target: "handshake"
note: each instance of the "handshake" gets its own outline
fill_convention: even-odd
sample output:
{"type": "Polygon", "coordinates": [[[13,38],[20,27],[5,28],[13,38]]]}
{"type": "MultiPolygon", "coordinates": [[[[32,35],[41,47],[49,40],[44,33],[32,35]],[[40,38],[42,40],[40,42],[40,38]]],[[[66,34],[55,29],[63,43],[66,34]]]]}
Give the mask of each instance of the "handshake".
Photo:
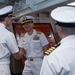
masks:
{"type": "Polygon", "coordinates": [[[25,50],[23,48],[19,48],[19,52],[13,54],[14,57],[18,60],[22,58],[25,53],[25,50]]]}
{"type": "Polygon", "coordinates": [[[25,54],[25,50],[23,48],[19,48],[19,54],[21,57],[25,54]]]}

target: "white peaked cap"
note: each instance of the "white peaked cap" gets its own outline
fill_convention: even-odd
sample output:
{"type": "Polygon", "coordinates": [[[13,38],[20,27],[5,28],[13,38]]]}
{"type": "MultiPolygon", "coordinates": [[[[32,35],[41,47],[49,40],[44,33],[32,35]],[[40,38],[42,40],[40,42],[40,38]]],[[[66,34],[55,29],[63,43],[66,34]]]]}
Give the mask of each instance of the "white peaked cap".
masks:
{"type": "Polygon", "coordinates": [[[34,21],[34,17],[32,16],[24,16],[20,18],[19,22],[23,24],[25,23],[32,22],[34,21]]]}
{"type": "Polygon", "coordinates": [[[61,6],[63,7],[58,7],[51,12],[51,17],[55,20],[59,22],[66,23],[75,23],[75,7],[69,6],[61,6]]]}
{"type": "Polygon", "coordinates": [[[13,7],[11,6],[7,6],[1,9],[0,10],[0,16],[3,15],[7,14],[11,12],[12,12],[13,7]]]}

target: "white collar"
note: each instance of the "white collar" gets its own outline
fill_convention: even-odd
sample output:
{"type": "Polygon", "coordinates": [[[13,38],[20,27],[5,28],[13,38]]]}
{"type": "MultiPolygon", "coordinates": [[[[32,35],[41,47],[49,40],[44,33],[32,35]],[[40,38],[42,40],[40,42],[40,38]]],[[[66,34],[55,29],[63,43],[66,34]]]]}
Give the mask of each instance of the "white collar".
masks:
{"type": "Polygon", "coordinates": [[[4,27],[5,29],[5,25],[2,23],[0,23],[0,27],[4,27]]]}
{"type": "MultiPolygon", "coordinates": [[[[36,34],[36,30],[34,28],[33,31],[32,35],[30,35],[30,37],[31,37],[36,34]]],[[[26,32],[26,35],[24,36],[29,36],[26,32]]]]}
{"type": "Polygon", "coordinates": [[[75,35],[71,35],[69,36],[68,36],[64,38],[60,41],[61,43],[69,41],[73,39],[75,39],[75,35]]]}

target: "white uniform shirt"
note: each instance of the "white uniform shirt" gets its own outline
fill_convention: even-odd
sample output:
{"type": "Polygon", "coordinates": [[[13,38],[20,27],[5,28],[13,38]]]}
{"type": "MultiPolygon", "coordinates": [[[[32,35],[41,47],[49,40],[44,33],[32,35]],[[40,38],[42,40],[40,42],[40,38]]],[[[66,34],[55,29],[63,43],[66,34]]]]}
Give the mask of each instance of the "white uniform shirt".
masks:
{"type": "Polygon", "coordinates": [[[2,65],[4,63],[10,63],[9,57],[10,59],[10,54],[13,53],[11,54],[18,52],[19,50],[17,46],[17,45],[14,34],[7,30],[3,24],[1,22],[0,25],[0,64],[2,61],[2,65]]]}
{"type": "Polygon", "coordinates": [[[55,49],[51,54],[45,56],[43,62],[41,70],[40,75],[75,75],[75,35],[70,35],[72,36],[69,36],[61,40],[61,42],[60,46],[55,49]]]}
{"type": "Polygon", "coordinates": [[[43,52],[42,47],[48,44],[48,41],[43,33],[38,34],[36,30],[34,30],[32,35],[30,36],[26,33],[24,37],[23,36],[19,42],[19,45],[17,46],[24,48],[26,51],[26,57],[29,58],[43,57],[43,52]]]}

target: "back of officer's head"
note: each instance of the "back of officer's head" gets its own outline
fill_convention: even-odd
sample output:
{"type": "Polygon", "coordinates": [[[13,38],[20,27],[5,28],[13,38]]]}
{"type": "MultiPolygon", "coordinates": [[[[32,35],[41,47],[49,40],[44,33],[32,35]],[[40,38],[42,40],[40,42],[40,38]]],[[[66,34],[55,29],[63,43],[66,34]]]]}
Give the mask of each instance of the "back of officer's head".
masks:
{"type": "Polygon", "coordinates": [[[0,9],[0,21],[5,21],[3,20],[7,17],[12,17],[13,16],[12,12],[13,14],[13,9],[12,11],[13,7],[11,6],[6,6],[0,9]]]}
{"type": "Polygon", "coordinates": [[[61,7],[58,7],[54,9],[54,10],[51,12],[51,17],[56,21],[56,24],[62,27],[63,30],[66,31],[65,33],[70,32],[71,33],[73,30],[75,34],[75,7],[72,7],[72,6],[61,6],[61,7]],[[67,30],[67,31],[66,31],[67,30]]]}

